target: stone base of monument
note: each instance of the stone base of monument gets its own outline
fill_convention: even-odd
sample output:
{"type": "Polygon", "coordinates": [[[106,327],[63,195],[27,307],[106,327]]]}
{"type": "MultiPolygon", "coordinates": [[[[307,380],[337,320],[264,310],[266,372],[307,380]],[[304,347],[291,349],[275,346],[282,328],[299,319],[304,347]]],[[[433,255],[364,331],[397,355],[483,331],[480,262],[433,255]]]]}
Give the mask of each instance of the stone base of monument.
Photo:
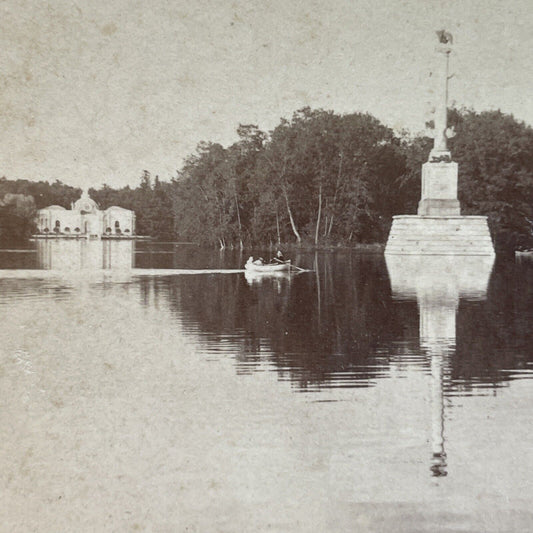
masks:
{"type": "Polygon", "coordinates": [[[393,217],[393,221],[385,251],[385,255],[452,255],[475,256],[495,256],[486,216],[438,216],[402,215],[393,217]]]}
{"type": "MultiPolygon", "coordinates": [[[[447,162],[428,162],[422,165],[422,185],[421,198],[418,208],[418,214],[426,216],[460,216],[460,204],[457,198],[458,166],[456,162],[449,161],[447,162]]],[[[446,152],[444,157],[449,157],[449,152],[446,152]]]]}
{"type": "Polygon", "coordinates": [[[418,209],[418,214],[425,216],[456,216],[460,215],[460,204],[458,200],[452,199],[423,199],[419,202],[418,209]]]}

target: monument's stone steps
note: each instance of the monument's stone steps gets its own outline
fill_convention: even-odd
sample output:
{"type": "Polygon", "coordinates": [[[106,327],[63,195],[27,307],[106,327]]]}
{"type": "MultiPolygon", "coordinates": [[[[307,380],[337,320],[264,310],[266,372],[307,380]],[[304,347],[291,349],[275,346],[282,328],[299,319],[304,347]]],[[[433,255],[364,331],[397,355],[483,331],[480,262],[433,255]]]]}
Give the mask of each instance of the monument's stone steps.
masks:
{"type": "Polygon", "coordinates": [[[413,216],[406,215],[394,217],[387,245],[384,254],[452,255],[494,255],[492,242],[487,223],[486,217],[476,216],[448,216],[444,217],[432,216],[413,216]]]}

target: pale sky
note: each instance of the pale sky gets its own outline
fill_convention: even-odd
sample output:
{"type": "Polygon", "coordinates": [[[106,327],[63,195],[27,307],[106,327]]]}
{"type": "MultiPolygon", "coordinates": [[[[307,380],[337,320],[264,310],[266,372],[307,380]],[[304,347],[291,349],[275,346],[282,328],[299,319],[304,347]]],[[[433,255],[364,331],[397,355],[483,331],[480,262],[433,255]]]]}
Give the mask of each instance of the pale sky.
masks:
{"type": "Polygon", "coordinates": [[[388,126],[422,132],[425,121],[431,118],[431,72],[437,56],[435,30],[445,28],[454,35],[454,51],[450,62],[452,102],[480,110],[499,109],[533,125],[533,12],[531,0],[481,1],[391,0],[236,0],[232,1],[136,0],[0,0],[0,177],[54,180],[77,186],[137,186],[143,169],[168,180],[201,140],[228,145],[235,141],[238,124],[254,123],[268,131],[303,105],[343,112],[368,111],[388,126]]]}

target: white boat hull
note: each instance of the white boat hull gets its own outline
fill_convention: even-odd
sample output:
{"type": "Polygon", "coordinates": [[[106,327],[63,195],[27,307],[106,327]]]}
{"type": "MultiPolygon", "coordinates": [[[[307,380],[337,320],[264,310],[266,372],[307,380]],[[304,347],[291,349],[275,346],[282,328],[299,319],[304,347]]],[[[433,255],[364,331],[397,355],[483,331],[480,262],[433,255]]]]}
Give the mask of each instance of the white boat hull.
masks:
{"type": "Polygon", "coordinates": [[[281,263],[275,263],[259,265],[252,262],[248,262],[244,265],[246,270],[252,272],[263,273],[286,272],[290,270],[291,266],[291,260],[281,263]]]}

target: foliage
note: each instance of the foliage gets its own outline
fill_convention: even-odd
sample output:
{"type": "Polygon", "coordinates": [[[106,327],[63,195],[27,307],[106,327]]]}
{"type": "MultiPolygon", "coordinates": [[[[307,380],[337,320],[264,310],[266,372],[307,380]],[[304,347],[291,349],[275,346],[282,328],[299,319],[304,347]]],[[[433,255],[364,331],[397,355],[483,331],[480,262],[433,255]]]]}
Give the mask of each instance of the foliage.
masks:
{"type": "Polygon", "coordinates": [[[27,180],[7,180],[4,176],[0,180],[0,199],[6,194],[20,194],[33,197],[36,209],[40,209],[52,205],[59,205],[66,208],[70,208],[72,202],[76,201],[79,197],[81,193],[81,189],[66,185],[58,180],[51,184],[46,181],[40,181],[36,182],[27,180]]]}
{"type": "Polygon", "coordinates": [[[514,248],[520,245],[531,245],[531,231],[533,224],[533,128],[499,111],[487,111],[479,113],[469,110],[451,110],[450,119],[457,133],[450,143],[453,159],[459,163],[459,196],[464,214],[476,214],[487,215],[498,246],[514,248]]]}
{"type": "Polygon", "coordinates": [[[404,160],[399,143],[392,131],[367,114],[339,115],[329,111],[304,108],[294,114],[291,121],[284,120],[268,135],[252,125],[241,126],[238,131],[241,140],[226,149],[216,144],[200,143],[196,154],[188,159],[175,185],[176,228],[184,238],[207,243],[217,243],[221,246],[281,242],[295,239],[298,243],[309,241],[319,244],[331,242],[363,242],[383,240],[388,229],[387,221],[394,210],[397,196],[392,187],[405,171],[404,160]]]}
{"type": "Polygon", "coordinates": [[[33,233],[35,226],[34,221],[36,212],[34,200],[32,196],[22,194],[6,193],[0,204],[0,242],[19,241],[27,238],[33,233]]]}
{"type": "Polygon", "coordinates": [[[128,186],[118,189],[114,189],[105,184],[99,189],[90,189],[88,194],[97,202],[101,209],[106,209],[111,206],[115,205],[132,210],[136,213],[136,232],[140,235],[149,235],[161,239],[173,239],[173,221],[171,195],[171,184],[167,182],[161,182],[157,175],[153,183],[149,172],[145,170],[141,176],[140,185],[133,190],[128,186]]]}
{"type": "MultiPolygon", "coordinates": [[[[195,153],[186,159],[180,171],[169,181],[162,181],[145,170],[137,187],[91,189],[90,193],[103,210],[114,204],[136,211],[137,233],[163,239],[189,241],[209,245],[237,247],[295,242],[322,245],[385,242],[393,214],[415,214],[420,196],[421,168],[431,150],[432,140],[423,136],[398,135],[367,113],[337,114],[332,111],[304,108],[295,112],[289,121],[284,119],[268,134],[252,124],[238,126],[238,141],[226,148],[217,143],[199,142],[195,153]]],[[[449,121],[457,133],[450,143],[453,160],[459,163],[459,196],[464,214],[486,214],[498,246],[530,246],[533,223],[533,129],[498,111],[478,112],[454,109],[449,112],[449,121]]],[[[66,185],[57,180],[53,183],[0,178],[0,199],[9,194],[33,197],[35,209],[55,204],[67,207],[80,196],[80,190],[66,185]]],[[[31,210],[24,211],[19,203],[10,200],[12,207],[3,207],[3,212],[29,219],[31,210]]]]}

